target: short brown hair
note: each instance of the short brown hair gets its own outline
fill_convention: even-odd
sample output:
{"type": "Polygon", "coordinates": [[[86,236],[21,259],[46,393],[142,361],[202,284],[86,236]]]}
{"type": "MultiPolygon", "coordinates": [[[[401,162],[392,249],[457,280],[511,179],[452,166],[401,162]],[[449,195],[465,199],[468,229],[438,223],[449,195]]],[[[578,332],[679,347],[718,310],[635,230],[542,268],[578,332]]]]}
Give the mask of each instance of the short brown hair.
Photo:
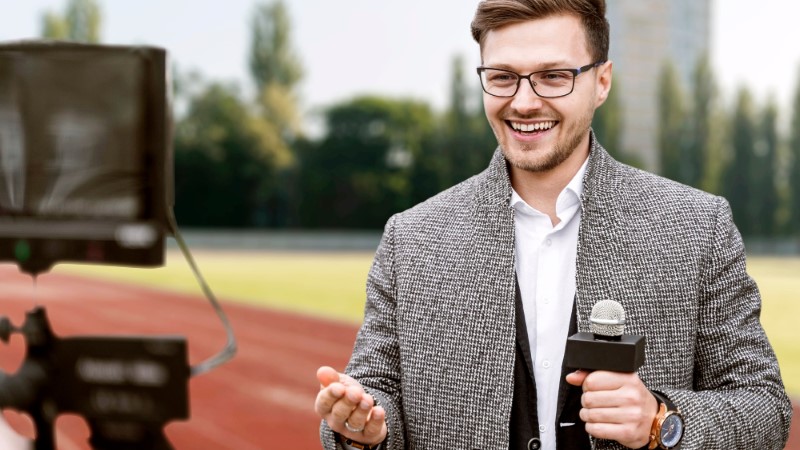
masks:
{"type": "Polygon", "coordinates": [[[557,14],[570,14],[578,16],[582,21],[586,32],[588,49],[595,61],[604,61],[608,60],[609,38],[609,24],[605,16],[606,5],[604,0],[482,0],[479,5],[471,25],[471,31],[474,39],[482,46],[487,32],[511,24],[538,19],[557,14]]]}

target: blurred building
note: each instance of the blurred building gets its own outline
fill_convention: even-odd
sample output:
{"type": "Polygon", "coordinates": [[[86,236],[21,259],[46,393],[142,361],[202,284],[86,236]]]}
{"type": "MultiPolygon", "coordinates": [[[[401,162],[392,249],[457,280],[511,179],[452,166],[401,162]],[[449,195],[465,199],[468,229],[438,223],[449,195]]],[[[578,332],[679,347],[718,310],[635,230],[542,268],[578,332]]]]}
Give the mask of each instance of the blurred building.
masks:
{"type": "Polygon", "coordinates": [[[614,63],[614,77],[623,110],[623,151],[641,160],[648,170],[659,171],[659,162],[657,145],[658,119],[658,84],[660,73],[668,60],[672,61],[681,77],[684,90],[691,87],[691,76],[697,61],[705,53],[710,51],[711,0],[608,0],[607,5],[607,17],[611,26],[610,57],[614,63]]]}

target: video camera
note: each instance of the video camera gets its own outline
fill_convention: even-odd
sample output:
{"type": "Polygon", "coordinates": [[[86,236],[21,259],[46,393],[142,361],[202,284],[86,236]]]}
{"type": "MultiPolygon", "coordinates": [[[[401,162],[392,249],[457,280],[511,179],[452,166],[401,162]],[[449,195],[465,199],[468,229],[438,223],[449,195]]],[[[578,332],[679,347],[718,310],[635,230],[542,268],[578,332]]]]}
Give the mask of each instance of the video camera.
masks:
{"type": "MultiPolygon", "coordinates": [[[[160,48],[92,45],[45,41],[0,44],[0,261],[11,261],[34,277],[62,261],[131,266],[161,266],[164,262],[164,238],[169,234],[175,237],[228,331],[228,347],[205,370],[234,356],[235,340],[225,316],[197,271],[172,217],[173,193],[169,84],[166,52],[160,48]]],[[[76,413],[87,419],[91,433],[90,443],[94,449],[172,449],[162,430],[167,421],[188,419],[188,378],[201,372],[201,367],[189,367],[186,339],[178,336],[134,337],[93,336],[58,338],[52,331],[45,310],[39,306],[30,311],[19,328],[4,317],[0,318],[0,339],[7,343],[13,332],[24,336],[28,352],[19,370],[11,376],[0,372],[0,408],[13,408],[30,414],[36,429],[35,449],[42,450],[56,449],[53,426],[59,413],[76,413]]]]}

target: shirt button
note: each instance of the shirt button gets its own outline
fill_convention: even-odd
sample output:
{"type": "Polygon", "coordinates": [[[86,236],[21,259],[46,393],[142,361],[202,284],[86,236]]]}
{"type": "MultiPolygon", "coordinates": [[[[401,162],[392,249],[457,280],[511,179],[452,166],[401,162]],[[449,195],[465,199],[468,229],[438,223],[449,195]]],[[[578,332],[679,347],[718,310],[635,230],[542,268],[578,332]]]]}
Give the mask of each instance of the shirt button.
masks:
{"type": "Polygon", "coordinates": [[[550,247],[552,243],[552,241],[549,237],[547,240],[546,238],[545,244],[546,246],[550,247]]]}
{"type": "MultiPolygon", "coordinates": [[[[542,366],[546,369],[549,369],[551,365],[550,361],[549,360],[545,360],[542,362],[542,366]]],[[[541,430],[541,427],[540,428],[541,430]]]]}
{"type": "Polygon", "coordinates": [[[549,297],[545,297],[543,300],[544,304],[549,305],[550,303],[550,299],[549,297]]]}
{"type": "Polygon", "coordinates": [[[546,426],[544,425],[540,425],[539,428],[540,433],[544,433],[546,430],[546,426]]]}

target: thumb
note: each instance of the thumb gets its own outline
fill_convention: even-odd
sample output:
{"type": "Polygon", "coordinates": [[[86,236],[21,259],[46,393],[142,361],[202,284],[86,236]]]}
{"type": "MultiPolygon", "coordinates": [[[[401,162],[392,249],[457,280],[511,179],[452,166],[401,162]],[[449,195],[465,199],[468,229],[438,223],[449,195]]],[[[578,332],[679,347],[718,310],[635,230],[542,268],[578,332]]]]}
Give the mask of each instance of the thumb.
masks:
{"type": "Polygon", "coordinates": [[[326,387],[332,383],[340,381],[340,374],[334,369],[328,366],[321,366],[317,371],[316,375],[322,387],[326,387]]]}
{"type": "Polygon", "coordinates": [[[590,372],[582,370],[577,370],[577,371],[570,373],[566,376],[566,381],[570,384],[576,386],[581,386],[590,372]]]}

